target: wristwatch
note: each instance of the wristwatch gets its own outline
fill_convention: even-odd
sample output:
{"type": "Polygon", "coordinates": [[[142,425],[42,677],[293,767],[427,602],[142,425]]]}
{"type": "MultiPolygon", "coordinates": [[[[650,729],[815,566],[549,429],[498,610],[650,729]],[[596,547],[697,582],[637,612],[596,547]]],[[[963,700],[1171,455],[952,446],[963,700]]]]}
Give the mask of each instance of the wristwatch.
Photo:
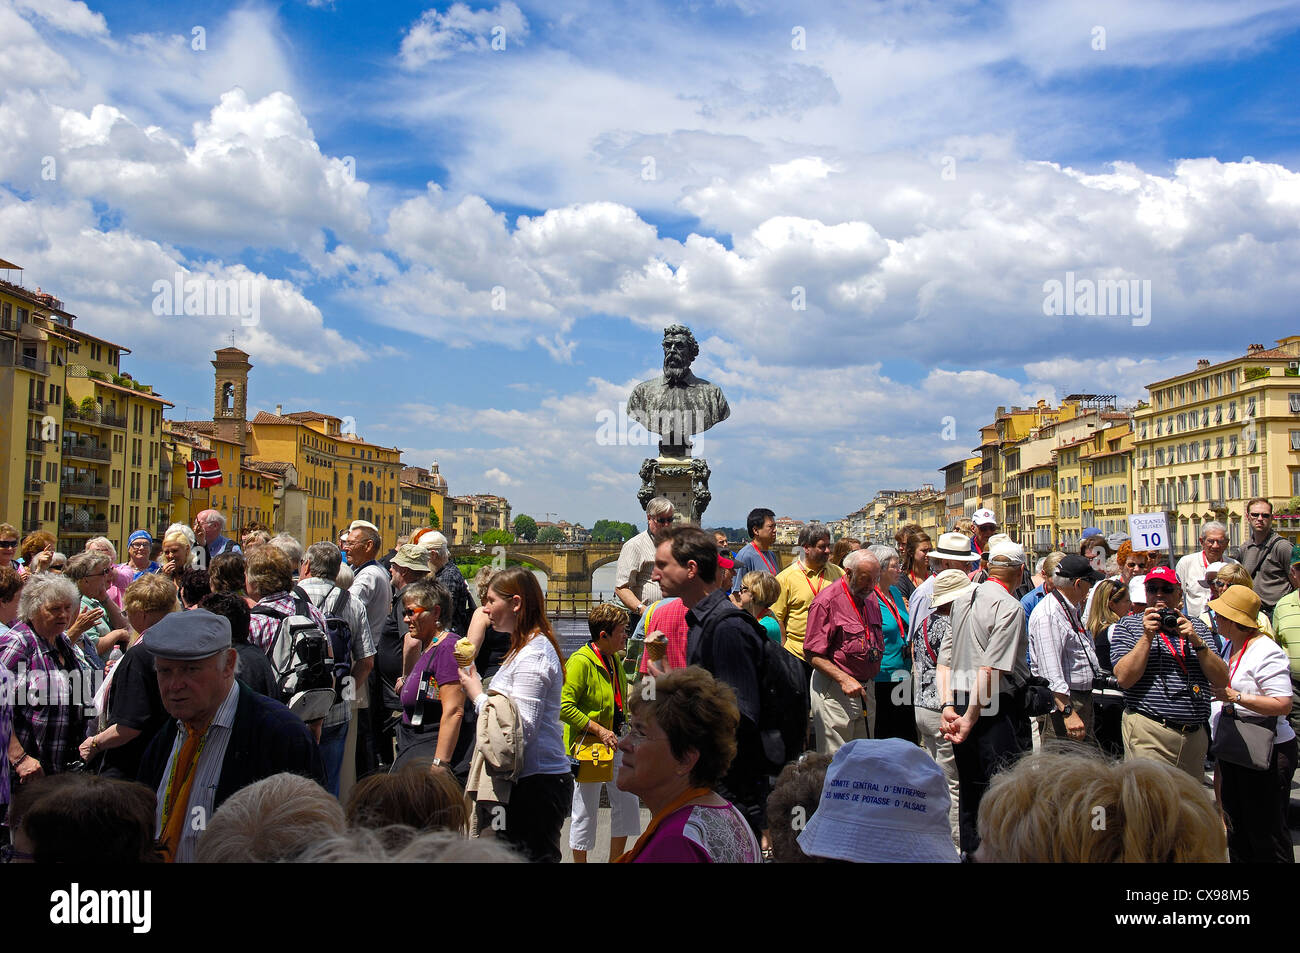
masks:
{"type": "Polygon", "coordinates": [[[436,757],[432,759],[432,766],[445,766],[445,762],[440,759],[436,757]]]}
{"type": "Polygon", "coordinates": [[[1071,703],[1067,703],[1062,710],[1061,708],[1058,713],[1064,717],[1069,717],[1074,714],[1074,709],[1071,703]]]}

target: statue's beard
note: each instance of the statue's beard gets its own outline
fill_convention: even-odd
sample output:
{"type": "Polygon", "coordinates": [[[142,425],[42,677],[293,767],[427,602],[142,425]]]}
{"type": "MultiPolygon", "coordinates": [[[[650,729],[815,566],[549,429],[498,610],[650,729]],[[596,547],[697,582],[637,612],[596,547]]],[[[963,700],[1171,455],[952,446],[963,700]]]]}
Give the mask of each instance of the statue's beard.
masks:
{"type": "Polygon", "coordinates": [[[689,366],[678,367],[665,364],[663,370],[665,380],[670,385],[676,385],[680,386],[685,380],[689,372],[689,366]]]}

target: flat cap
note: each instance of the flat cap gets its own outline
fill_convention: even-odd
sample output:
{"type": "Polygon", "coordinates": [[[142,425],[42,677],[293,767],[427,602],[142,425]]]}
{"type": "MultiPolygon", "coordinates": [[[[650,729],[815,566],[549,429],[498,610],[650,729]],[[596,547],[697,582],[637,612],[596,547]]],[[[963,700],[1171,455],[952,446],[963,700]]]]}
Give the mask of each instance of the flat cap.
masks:
{"type": "Polygon", "coordinates": [[[141,638],[141,644],[156,657],[178,660],[195,660],[207,658],[232,647],[231,627],[226,618],[201,608],[171,613],[147,629],[141,638]]]}

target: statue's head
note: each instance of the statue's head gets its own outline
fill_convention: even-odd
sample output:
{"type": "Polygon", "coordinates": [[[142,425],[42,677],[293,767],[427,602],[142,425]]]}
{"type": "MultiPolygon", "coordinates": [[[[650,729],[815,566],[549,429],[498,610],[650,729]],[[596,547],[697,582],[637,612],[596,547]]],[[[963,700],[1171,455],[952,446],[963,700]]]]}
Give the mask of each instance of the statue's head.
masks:
{"type": "Polygon", "coordinates": [[[673,325],[664,329],[663,343],[664,359],[664,376],[670,383],[684,378],[699,352],[699,346],[690,329],[681,325],[673,325]]]}

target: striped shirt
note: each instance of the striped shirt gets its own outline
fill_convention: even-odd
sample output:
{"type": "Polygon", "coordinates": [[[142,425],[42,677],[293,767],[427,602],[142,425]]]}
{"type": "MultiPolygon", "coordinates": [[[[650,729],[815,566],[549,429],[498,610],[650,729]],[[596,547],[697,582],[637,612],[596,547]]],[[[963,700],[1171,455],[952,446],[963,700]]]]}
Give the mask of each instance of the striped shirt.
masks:
{"type": "Polygon", "coordinates": [[[1032,672],[1046,679],[1054,693],[1067,694],[1071,691],[1089,691],[1092,686],[1092,679],[1099,671],[1092,640],[1085,632],[1078,611],[1056,591],[1041,600],[1030,615],[1028,625],[1029,646],[1032,672]]]}
{"type": "MultiPolygon", "coordinates": [[[[237,710],[239,695],[239,682],[232,680],[231,688],[212,721],[195,768],[196,773],[188,804],[184,808],[188,816],[183,828],[175,859],[177,863],[193,862],[198,838],[213,814],[215,795],[237,710]]],[[[181,721],[157,793],[156,820],[158,835],[162,834],[162,816],[167,785],[177,758],[187,737],[186,726],[181,721]]],[[[181,784],[183,779],[177,778],[174,783],[181,784]]]]}
{"type": "MultiPolygon", "coordinates": [[[[1202,669],[1197,654],[1189,643],[1176,637],[1170,640],[1174,653],[1158,633],[1152,640],[1146,668],[1137,682],[1124,691],[1125,706],[1190,725],[1203,722],[1209,718],[1212,692],[1209,681],[1202,669]]],[[[1136,646],[1143,633],[1143,615],[1133,614],[1122,618],[1113,628],[1110,641],[1112,663],[1117,664],[1136,646]]],[[[1200,620],[1191,620],[1198,637],[1210,643],[1210,632],[1200,620]]]]}

